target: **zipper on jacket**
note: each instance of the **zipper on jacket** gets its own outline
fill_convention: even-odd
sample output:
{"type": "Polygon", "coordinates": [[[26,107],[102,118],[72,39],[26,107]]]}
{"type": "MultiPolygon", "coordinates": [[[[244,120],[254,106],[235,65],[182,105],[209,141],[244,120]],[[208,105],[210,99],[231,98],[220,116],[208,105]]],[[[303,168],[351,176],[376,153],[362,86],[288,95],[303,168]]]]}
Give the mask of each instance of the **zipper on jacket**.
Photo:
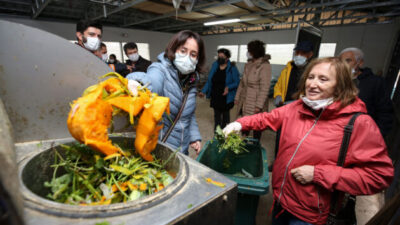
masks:
{"type": "Polygon", "coordinates": [[[314,124],[313,125],[301,140],[297,146],[294,153],[293,154],[286,166],[285,171],[284,177],[281,185],[279,197],[278,195],[278,202],[279,204],[283,191],[283,189],[285,182],[288,171],[288,168],[295,156],[301,145],[306,138],[311,132],[316,125],[324,110],[324,108],[319,115],[315,120],[314,124]]]}
{"type": "MultiPolygon", "coordinates": [[[[321,199],[320,196],[320,189],[317,185],[317,189],[318,203],[318,209],[320,216],[322,213],[320,206],[320,204],[321,202],[322,204],[322,200],[320,203],[320,199],[321,199]]],[[[323,207],[323,204],[322,205],[323,207]]]]}

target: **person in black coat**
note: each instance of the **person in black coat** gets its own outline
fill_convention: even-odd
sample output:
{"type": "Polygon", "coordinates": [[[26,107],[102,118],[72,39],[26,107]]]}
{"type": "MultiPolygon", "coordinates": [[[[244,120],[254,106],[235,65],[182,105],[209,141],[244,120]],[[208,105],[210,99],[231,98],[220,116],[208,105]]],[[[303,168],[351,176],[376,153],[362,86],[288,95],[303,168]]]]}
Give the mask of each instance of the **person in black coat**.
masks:
{"type": "Polygon", "coordinates": [[[354,81],[359,89],[359,93],[358,96],[366,105],[368,113],[374,120],[377,124],[380,130],[383,137],[385,137],[390,131],[393,125],[393,107],[389,95],[389,91],[386,90],[384,78],[374,75],[370,68],[364,67],[363,69],[364,59],[363,61],[364,56],[363,52],[357,48],[347,48],[342,50],[339,56],[340,58],[348,63],[351,68],[353,76],[354,81]]]}
{"type": "Polygon", "coordinates": [[[137,44],[133,42],[129,42],[124,45],[124,51],[127,57],[128,57],[128,61],[127,59],[124,68],[116,68],[116,71],[125,77],[128,74],[134,72],[147,72],[147,68],[151,65],[151,61],[145,59],[139,55],[138,50],[137,44]]]}

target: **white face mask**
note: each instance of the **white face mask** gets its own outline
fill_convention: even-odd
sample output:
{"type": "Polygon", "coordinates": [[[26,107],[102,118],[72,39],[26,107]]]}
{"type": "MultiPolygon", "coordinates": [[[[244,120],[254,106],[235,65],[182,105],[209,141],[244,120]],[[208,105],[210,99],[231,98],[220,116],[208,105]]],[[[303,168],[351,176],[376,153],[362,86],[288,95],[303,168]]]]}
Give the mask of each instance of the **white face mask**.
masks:
{"type": "Polygon", "coordinates": [[[138,53],[134,53],[129,55],[128,54],[128,58],[132,61],[134,62],[138,61],[139,57],[139,54],[138,53]]]}
{"type": "Polygon", "coordinates": [[[84,43],[83,43],[85,48],[89,50],[94,51],[98,50],[100,46],[100,39],[99,39],[96,37],[87,37],[86,40],[88,40],[84,43]]]}
{"type": "Polygon", "coordinates": [[[108,54],[102,54],[102,61],[106,62],[108,58],[108,54]]]}
{"type": "Polygon", "coordinates": [[[188,55],[190,54],[184,55],[182,55],[178,53],[175,53],[175,58],[173,63],[181,73],[186,75],[195,71],[198,60],[194,60],[188,55]]]}
{"type": "Polygon", "coordinates": [[[246,55],[248,59],[252,59],[253,58],[252,55],[248,52],[247,51],[246,55]]]}
{"type": "Polygon", "coordinates": [[[295,55],[293,59],[296,66],[304,66],[306,64],[307,60],[307,58],[303,56],[299,55],[296,56],[295,55]]]}
{"type": "Polygon", "coordinates": [[[331,104],[333,103],[333,97],[325,99],[317,100],[311,100],[304,96],[301,98],[306,105],[315,110],[319,110],[320,109],[325,108],[331,104]]]}
{"type": "Polygon", "coordinates": [[[116,61],[114,59],[110,59],[109,62],[110,63],[112,64],[116,61]]]}

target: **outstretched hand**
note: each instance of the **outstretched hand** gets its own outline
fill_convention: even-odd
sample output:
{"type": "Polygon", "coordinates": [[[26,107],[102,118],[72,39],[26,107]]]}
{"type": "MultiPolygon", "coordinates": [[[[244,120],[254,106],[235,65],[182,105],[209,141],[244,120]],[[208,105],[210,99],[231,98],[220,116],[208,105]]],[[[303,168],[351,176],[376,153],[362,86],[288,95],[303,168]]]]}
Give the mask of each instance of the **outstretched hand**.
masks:
{"type": "Polygon", "coordinates": [[[234,132],[238,132],[241,131],[242,127],[240,123],[238,122],[231,122],[233,123],[229,123],[223,130],[223,132],[226,138],[230,133],[234,132]]]}

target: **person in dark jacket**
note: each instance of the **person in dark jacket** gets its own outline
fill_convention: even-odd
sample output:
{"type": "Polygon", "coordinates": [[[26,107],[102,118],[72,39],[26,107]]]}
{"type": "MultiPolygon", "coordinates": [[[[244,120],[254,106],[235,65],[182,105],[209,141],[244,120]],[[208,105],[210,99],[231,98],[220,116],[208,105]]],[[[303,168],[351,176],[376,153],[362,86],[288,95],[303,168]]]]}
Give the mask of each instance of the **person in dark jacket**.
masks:
{"type": "Polygon", "coordinates": [[[218,55],[218,58],[216,62],[214,62],[211,69],[206,83],[202,90],[199,94],[200,97],[204,97],[205,94],[210,99],[210,105],[214,110],[214,131],[218,125],[222,128],[226,126],[230,121],[230,110],[234,105],[234,98],[236,94],[236,91],[240,81],[239,73],[235,65],[231,63],[229,59],[231,55],[230,50],[222,48],[217,51],[218,55]]]}
{"type": "Polygon", "coordinates": [[[147,68],[151,65],[151,61],[145,59],[139,55],[138,50],[137,44],[133,42],[129,42],[124,45],[124,51],[126,55],[128,58],[128,60],[126,60],[125,66],[122,70],[118,68],[116,72],[120,73],[121,75],[125,76],[130,73],[135,72],[147,72],[147,68]]]}
{"type": "Polygon", "coordinates": [[[368,114],[372,117],[377,124],[380,130],[383,137],[385,137],[390,131],[392,127],[393,119],[393,109],[392,104],[390,100],[389,93],[386,89],[384,79],[373,74],[370,68],[363,68],[364,60],[363,61],[364,56],[363,52],[357,48],[347,48],[342,50],[339,56],[340,58],[348,63],[351,68],[354,82],[355,82],[359,90],[358,96],[366,105],[368,114]]]}
{"type": "Polygon", "coordinates": [[[81,20],[77,23],[76,28],[76,38],[77,40],[76,44],[89,51],[101,59],[102,57],[101,53],[99,50],[101,42],[102,34],[102,24],[96,21],[86,20],[81,20]]]}
{"type": "Polygon", "coordinates": [[[109,59],[107,62],[108,66],[114,71],[121,71],[125,69],[126,69],[126,68],[125,64],[121,63],[117,59],[115,55],[116,54],[110,54],[109,59]]]}

